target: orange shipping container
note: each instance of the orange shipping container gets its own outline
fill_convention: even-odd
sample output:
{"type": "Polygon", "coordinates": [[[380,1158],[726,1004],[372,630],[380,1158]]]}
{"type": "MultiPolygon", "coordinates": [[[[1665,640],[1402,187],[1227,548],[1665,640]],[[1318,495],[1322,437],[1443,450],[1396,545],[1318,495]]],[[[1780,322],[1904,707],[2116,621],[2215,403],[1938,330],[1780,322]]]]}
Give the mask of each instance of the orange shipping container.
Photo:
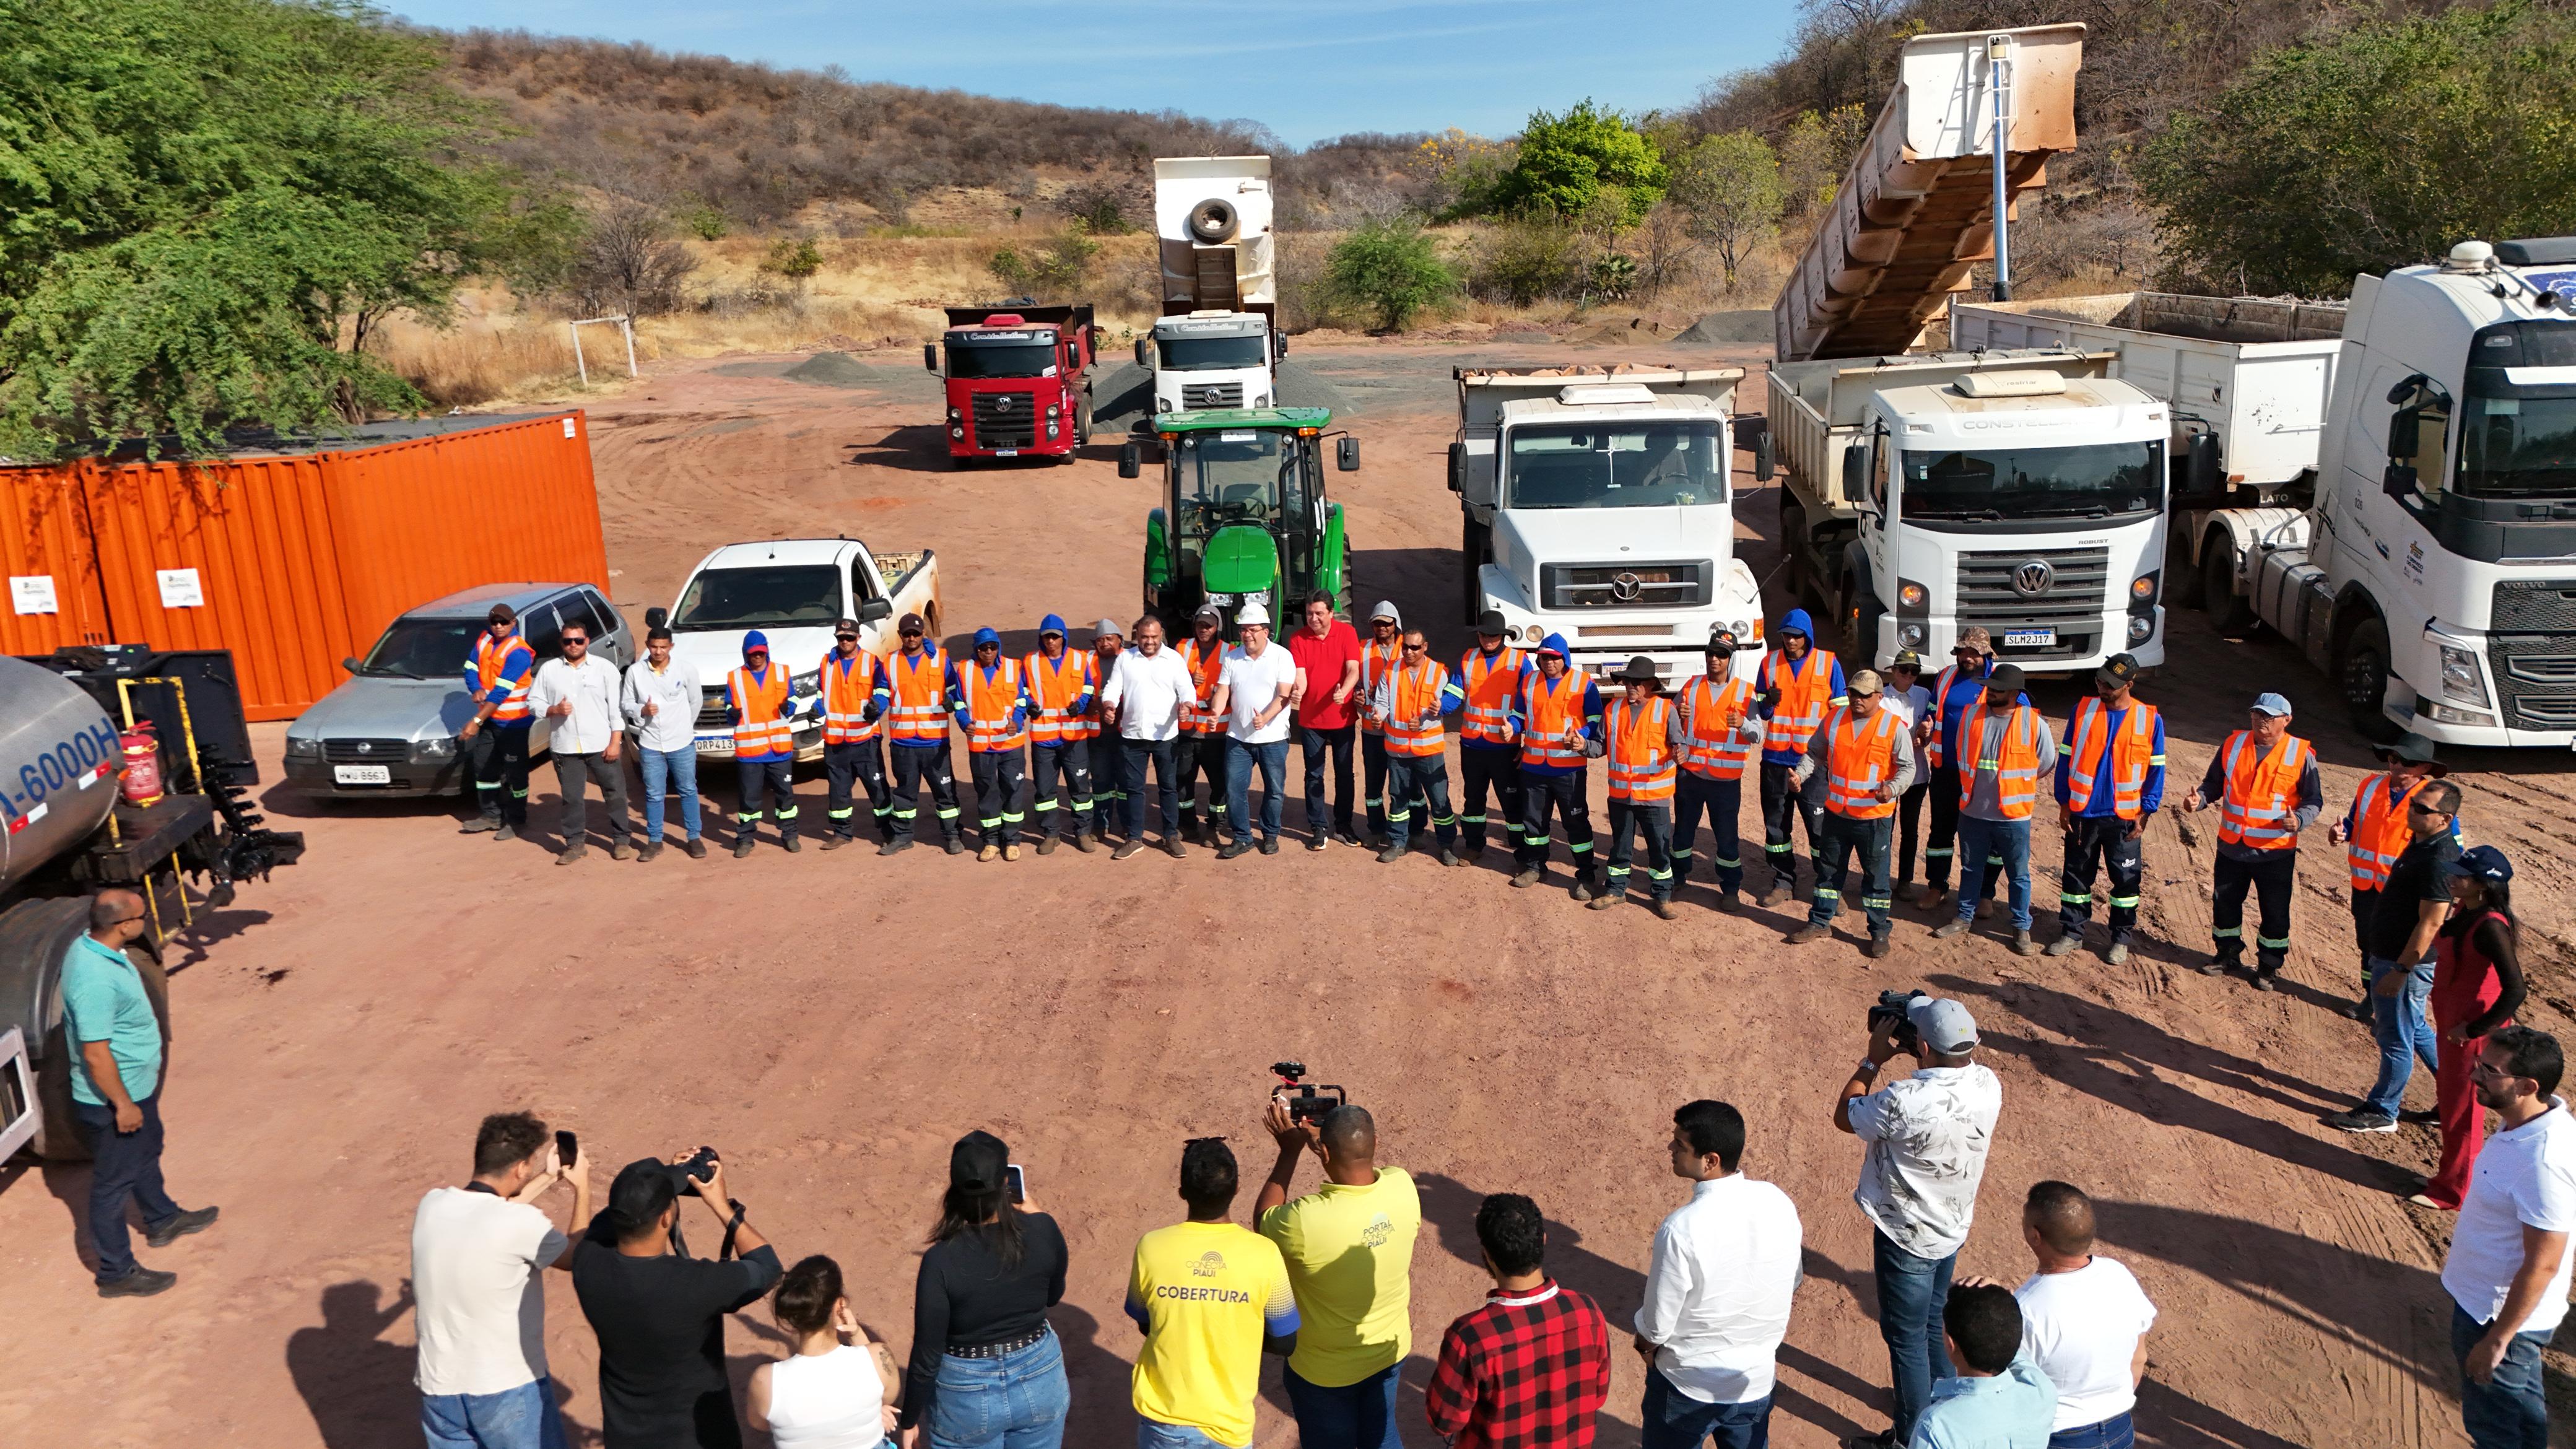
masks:
{"type": "Polygon", "coordinates": [[[201,462],[99,463],[0,469],[0,548],[12,595],[0,612],[0,651],[29,655],[76,643],[147,643],[160,649],[230,649],[251,720],[289,719],[340,682],[340,661],[363,650],[404,610],[462,588],[502,581],[582,581],[606,589],[607,573],[584,415],[578,412],[503,420],[452,418],[374,425],[347,439],[318,441],[309,451],[242,452],[201,462]]]}

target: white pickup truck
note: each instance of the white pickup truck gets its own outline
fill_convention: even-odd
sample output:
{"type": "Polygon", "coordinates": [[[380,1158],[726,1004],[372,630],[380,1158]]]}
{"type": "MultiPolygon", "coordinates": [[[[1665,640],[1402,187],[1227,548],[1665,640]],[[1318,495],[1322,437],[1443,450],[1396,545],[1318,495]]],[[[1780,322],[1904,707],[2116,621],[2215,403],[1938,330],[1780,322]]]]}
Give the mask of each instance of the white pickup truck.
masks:
{"type": "Polygon", "coordinates": [[[843,617],[859,620],[863,648],[883,659],[901,647],[895,626],[904,614],[920,613],[933,640],[941,638],[942,618],[935,556],[931,550],[875,555],[865,544],[845,537],[727,544],[712,551],[693,569],[672,610],[648,610],[647,628],[667,626],[673,632],[673,662],[697,671],[704,702],[696,723],[696,752],[702,757],[730,758],[735,753],[724,689],[729,672],[741,665],[741,641],[749,630],[765,634],[773,663],[790,671],[795,702],[793,734],[799,761],[819,758],[823,750],[819,675],[822,656],[833,647],[834,624],[843,617]]]}
{"type": "Polygon", "coordinates": [[[1763,616],[1757,582],[1733,552],[1730,407],[1743,371],[1570,368],[1456,371],[1461,425],[1450,450],[1448,485],[1462,500],[1463,611],[1469,623],[1487,609],[1503,613],[1511,643],[1526,648],[1557,632],[1568,641],[1576,667],[1606,675],[1640,654],[1654,660],[1670,679],[1699,673],[1711,631],[1728,628],[1739,637],[1738,671],[1759,663],[1763,616]]]}

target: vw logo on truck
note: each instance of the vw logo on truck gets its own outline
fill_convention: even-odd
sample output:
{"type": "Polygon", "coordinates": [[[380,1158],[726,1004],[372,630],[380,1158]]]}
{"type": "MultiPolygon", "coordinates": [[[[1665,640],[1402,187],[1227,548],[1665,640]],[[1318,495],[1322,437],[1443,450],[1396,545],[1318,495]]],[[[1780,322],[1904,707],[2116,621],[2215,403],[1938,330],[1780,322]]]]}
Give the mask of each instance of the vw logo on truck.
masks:
{"type": "Polygon", "coordinates": [[[2013,573],[2012,580],[2015,590],[2024,597],[2035,598],[2045,595],[2053,581],[2054,569],[2046,560],[2032,559],[2020,565],[2013,573]]]}

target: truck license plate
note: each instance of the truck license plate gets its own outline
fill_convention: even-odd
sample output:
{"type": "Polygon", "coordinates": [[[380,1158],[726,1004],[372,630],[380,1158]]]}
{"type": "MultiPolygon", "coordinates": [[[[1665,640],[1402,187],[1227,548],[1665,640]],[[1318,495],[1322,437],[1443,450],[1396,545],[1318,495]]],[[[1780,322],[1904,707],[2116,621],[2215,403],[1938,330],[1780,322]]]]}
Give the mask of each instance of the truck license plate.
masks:
{"type": "Polygon", "coordinates": [[[2056,646],[2057,634],[2054,628],[2007,630],[2004,637],[2005,647],[2023,647],[2042,648],[2056,646]]]}
{"type": "Polygon", "coordinates": [[[729,756],[735,754],[734,743],[730,737],[699,737],[695,742],[695,752],[700,755],[729,756]]]}
{"type": "Polygon", "coordinates": [[[341,785],[389,785],[391,781],[389,765],[338,765],[333,768],[334,782],[341,785]]]}
{"type": "Polygon", "coordinates": [[[994,456],[1000,457],[1013,457],[1017,456],[1020,450],[1016,449],[995,449],[994,456]]]}

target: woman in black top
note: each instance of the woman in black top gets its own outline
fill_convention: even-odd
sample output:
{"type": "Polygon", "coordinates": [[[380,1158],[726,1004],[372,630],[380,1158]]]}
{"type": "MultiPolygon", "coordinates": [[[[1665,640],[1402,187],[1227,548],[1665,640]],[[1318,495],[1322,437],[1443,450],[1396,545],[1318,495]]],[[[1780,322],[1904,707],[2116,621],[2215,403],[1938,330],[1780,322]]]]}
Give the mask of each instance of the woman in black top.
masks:
{"type": "Polygon", "coordinates": [[[1067,1253],[1062,1235],[1051,1217],[1010,1203],[1006,1186],[1007,1148],[989,1133],[976,1130],[952,1148],[949,1186],[917,1279],[913,1342],[901,1420],[904,1449],[919,1449],[925,1427],[930,1449],[1059,1449],[1070,1396],[1060,1347],[1044,1315],[1065,1292],[1067,1253]]]}

